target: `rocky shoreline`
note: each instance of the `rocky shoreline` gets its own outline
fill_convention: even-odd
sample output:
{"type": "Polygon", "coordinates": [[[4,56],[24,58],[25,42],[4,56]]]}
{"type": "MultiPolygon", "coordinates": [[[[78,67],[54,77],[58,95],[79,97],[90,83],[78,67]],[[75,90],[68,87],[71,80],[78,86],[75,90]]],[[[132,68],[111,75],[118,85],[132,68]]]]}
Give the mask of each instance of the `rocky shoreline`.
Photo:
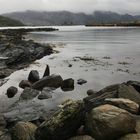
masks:
{"type": "MultiPolygon", "coordinates": [[[[31,70],[28,76],[28,79],[20,82],[18,87],[23,88],[23,92],[20,94],[19,99],[11,108],[13,114],[9,114],[8,111],[1,114],[0,121],[0,140],[59,140],[57,139],[66,140],[126,140],[135,140],[139,139],[140,135],[140,111],[139,107],[140,103],[140,82],[136,81],[130,81],[123,83],[108,86],[99,91],[94,91],[92,88],[87,91],[88,96],[82,100],[78,101],[71,100],[67,100],[58,106],[56,110],[55,109],[51,115],[46,112],[36,112],[36,116],[33,116],[34,113],[32,109],[28,115],[25,110],[29,108],[24,108],[23,104],[27,104],[32,102],[31,106],[38,107],[33,103],[35,98],[42,101],[43,100],[48,101],[48,99],[52,98],[56,88],[60,88],[65,91],[69,91],[73,90],[75,80],[71,78],[67,79],[64,79],[59,75],[50,74],[50,69],[48,65],[47,65],[43,75],[43,77],[39,77],[39,73],[35,70],[31,70]],[[16,107],[20,110],[21,109],[25,111],[23,115],[20,111],[15,113],[14,108],[16,107]]],[[[8,98],[14,98],[18,91],[17,87],[9,87],[6,94],[8,98]]]]}
{"type": "Polygon", "coordinates": [[[35,42],[31,40],[28,41],[24,40],[24,35],[28,33],[28,32],[39,31],[54,31],[58,29],[48,28],[32,28],[30,29],[10,29],[0,30],[0,70],[0,79],[2,79],[8,76],[13,72],[15,71],[26,67],[33,62],[38,59],[40,59],[44,56],[47,55],[51,55],[49,54],[53,53],[53,49],[51,45],[49,44],[43,45],[35,42]]]}

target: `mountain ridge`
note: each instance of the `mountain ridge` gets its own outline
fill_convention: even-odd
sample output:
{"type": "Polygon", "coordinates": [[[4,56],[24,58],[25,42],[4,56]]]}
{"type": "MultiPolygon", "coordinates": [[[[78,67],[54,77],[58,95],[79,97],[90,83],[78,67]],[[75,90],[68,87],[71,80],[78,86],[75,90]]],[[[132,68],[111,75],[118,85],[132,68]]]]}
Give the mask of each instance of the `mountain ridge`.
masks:
{"type": "Polygon", "coordinates": [[[44,25],[82,25],[94,23],[100,24],[98,23],[110,23],[125,22],[140,21],[140,15],[138,15],[122,14],[123,15],[114,12],[108,11],[96,11],[92,14],[79,13],[75,13],[67,11],[35,11],[27,10],[29,11],[19,12],[15,12],[11,13],[3,14],[3,16],[12,18],[16,20],[18,20],[27,25],[37,25],[35,26],[44,25]]]}

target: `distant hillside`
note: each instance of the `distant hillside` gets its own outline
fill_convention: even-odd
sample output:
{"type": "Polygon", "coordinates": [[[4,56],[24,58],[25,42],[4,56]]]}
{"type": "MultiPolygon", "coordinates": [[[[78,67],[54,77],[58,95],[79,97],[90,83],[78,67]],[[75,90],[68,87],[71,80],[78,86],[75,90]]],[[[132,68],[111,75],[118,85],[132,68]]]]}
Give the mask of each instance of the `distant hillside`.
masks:
{"type": "Polygon", "coordinates": [[[8,26],[23,26],[23,22],[22,24],[21,22],[7,17],[1,16],[0,17],[0,25],[1,27],[8,26]]]}
{"type": "Polygon", "coordinates": [[[16,12],[12,13],[4,14],[4,16],[14,18],[12,19],[19,20],[25,24],[30,25],[80,25],[94,23],[108,23],[125,22],[136,21],[140,20],[140,16],[133,16],[128,14],[122,15],[112,12],[97,11],[92,14],[88,15],[84,13],[74,13],[66,11],[50,12],[46,12],[30,11],[27,11],[23,12],[16,12]]]}

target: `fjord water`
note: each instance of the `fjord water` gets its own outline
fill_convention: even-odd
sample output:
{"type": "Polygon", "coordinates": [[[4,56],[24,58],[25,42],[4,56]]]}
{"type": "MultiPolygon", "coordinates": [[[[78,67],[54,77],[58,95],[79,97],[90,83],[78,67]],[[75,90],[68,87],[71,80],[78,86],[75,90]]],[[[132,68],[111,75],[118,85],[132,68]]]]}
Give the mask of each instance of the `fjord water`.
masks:
{"type": "Polygon", "coordinates": [[[31,33],[29,37],[34,40],[38,42],[45,43],[51,43],[56,44],[57,48],[60,52],[60,53],[52,55],[48,57],[43,58],[40,62],[48,63],[51,68],[53,73],[59,73],[65,78],[73,78],[76,80],[82,78],[88,81],[86,85],[80,86],[76,85],[77,88],[75,89],[78,94],[82,94],[82,98],[84,93],[89,89],[98,90],[108,85],[123,82],[130,80],[140,80],[140,38],[139,40],[140,34],[140,28],[135,27],[131,28],[127,27],[96,27],[74,26],[66,26],[60,27],[54,27],[59,29],[59,31],[51,32],[41,32],[31,33]],[[99,61],[97,62],[89,61],[75,60],[75,57],[86,57],[90,58],[91,57],[99,61]],[[71,68],[68,67],[69,64],[73,64],[71,68]]]}
{"type": "MultiPolygon", "coordinates": [[[[27,68],[14,72],[9,78],[8,82],[0,88],[2,95],[6,95],[5,94],[6,90],[9,86],[18,86],[19,82],[23,80],[27,79],[29,72],[34,69],[39,71],[41,77],[43,74],[46,64],[50,65],[51,74],[59,74],[64,78],[62,79],[73,78],[75,81],[75,87],[74,91],[64,92],[60,89],[59,89],[53,94],[53,98],[43,101],[35,100],[35,103],[47,106],[49,109],[65,100],[70,98],[75,99],[81,99],[85,97],[88,89],[99,90],[108,85],[124,82],[131,80],[135,80],[140,81],[140,28],[135,27],[131,28],[127,27],[96,27],[74,26],[66,26],[60,27],[54,27],[59,29],[59,31],[49,32],[37,32],[31,33],[27,35],[26,39],[32,39],[37,42],[46,43],[51,43],[56,45],[55,50],[59,51],[59,53],[55,53],[49,56],[46,56],[39,60],[38,60],[27,68]],[[81,78],[87,80],[87,83],[83,85],[77,85],[77,80],[81,78]],[[89,61],[80,60],[84,57],[93,59],[89,61]],[[73,67],[68,67],[70,63],[73,67]]],[[[8,102],[9,106],[15,101],[15,97],[12,101],[8,99],[4,96],[1,99],[2,108],[7,107],[8,105],[4,102],[8,102]]],[[[19,93],[23,91],[19,88],[19,93]]],[[[28,107],[33,109],[34,108],[29,105],[28,107]]],[[[16,99],[18,100],[20,93],[16,99]]]]}

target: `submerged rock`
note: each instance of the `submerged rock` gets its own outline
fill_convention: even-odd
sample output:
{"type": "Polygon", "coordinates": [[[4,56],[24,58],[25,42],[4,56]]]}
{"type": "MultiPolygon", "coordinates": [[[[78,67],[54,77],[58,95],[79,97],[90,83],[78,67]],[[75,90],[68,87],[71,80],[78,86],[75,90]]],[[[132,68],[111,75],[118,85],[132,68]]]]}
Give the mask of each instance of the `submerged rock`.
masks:
{"type": "Polygon", "coordinates": [[[99,140],[103,140],[105,139],[109,140],[113,140],[118,138],[123,135],[133,132],[135,132],[136,123],[134,119],[131,114],[124,110],[114,106],[106,104],[107,105],[104,105],[94,108],[91,112],[87,114],[86,123],[86,129],[90,135],[91,134],[95,139],[99,140]]]}
{"type": "Polygon", "coordinates": [[[140,113],[139,112],[139,105],[136,103],[128,99],[118,98],[111,98],[109,99],[108,97],[106,100],[105,98],[105,103],[113,105],[125,110],[126,110],[131,113],[136,114],[140,113]]]}
{"type": "Polygon", "coordinates": [[[12,130],[12,140],[35,140],[35,132],[37,128],[35,125],[29,122],[18,122],[14,127],[12,130]]]}
{"type": "Polygon", "coordinates": [[[16,87],[12,86],[8,88],[7,91],[6,96],[7,94],[8,98],[12,98],[17,94],[18,90],[16,87]]]}
{"type": "Polygon", "coordinates": [[[25,89],[27,87],[31,87],[33,85],[27,80],[23,80],[19,83],[19,87],[25,89]]]}
{"type": "Polygon", "coordinates": [[[32,70],[29,74],[28,79],[31,83],[35,83],[35,82],[39,81],[39,74],[37,70],[32,70]]]}
{"type": "Polygon", "coordinates": [[[36,97],[40,92],[37,90],[30,88],[25,88],[23,92],[21,93],[20,100],[30,100],[36,97]]]}
{"type": "Polygon", "coordinates": [[[32,85],[33,88],[38,90],[42,90],[44,87],[48,87],[59,88],[62,84],[63,80],[61,76],[59,75],[50,75],[52,76],[47,76],[38,81],[32,85]]]}
{"type": "Polygon", "coordinates": [[[65,140],[71,137],[75,134],[77,130],[81,125],[83,122],[83,104],[81,102],[69,101],[67,102],[66,102],[64,106],[61,111],[60,111],[53,115],[50,119],[45,122],[37,129],[36,134],[36,139],[39,140],[56,140],[60,139],[61,140],[65,140]]]}
{"type": "Polygon", "coordinates": [[[70,91],[74,89],[74,80],[71,78],[63,80],[63,82],[61,86],[61,89],[64,91],[70,91]]]}
{"type": "Polygon", "coordinates": [[[40,98],[40,100],[52,98],[52,96],[53,92],[51,88],[46,87],[44,88],[43,89],[41,93],[38,97],[39,100],[40,98]]]}

